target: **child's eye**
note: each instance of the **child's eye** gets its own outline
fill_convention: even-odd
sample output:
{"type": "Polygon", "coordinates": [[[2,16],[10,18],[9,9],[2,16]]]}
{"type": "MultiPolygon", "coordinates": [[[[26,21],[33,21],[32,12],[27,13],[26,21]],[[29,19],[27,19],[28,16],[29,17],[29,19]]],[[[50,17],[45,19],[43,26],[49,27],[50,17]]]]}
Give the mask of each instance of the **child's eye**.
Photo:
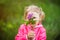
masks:
{"type": "Polygon", "coordinates": [[[36,17],[33,17],[34,20],[36,17]]]}

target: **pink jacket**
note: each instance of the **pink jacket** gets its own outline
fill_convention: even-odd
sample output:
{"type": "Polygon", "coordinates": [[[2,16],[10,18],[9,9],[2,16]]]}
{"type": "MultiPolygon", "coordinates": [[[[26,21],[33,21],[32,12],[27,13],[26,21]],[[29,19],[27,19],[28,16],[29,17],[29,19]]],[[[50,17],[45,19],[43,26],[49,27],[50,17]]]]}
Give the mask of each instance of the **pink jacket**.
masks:
{"type": "MultiPolygon", "coordinates": [[[[25,24],[22,24],[19,29],[18,32],[19,33],[15,36],[15,40],[28,40],[27,37],[28,32],[31,31],[31,26],[30,25],[26,26],[25,24]]],[[[42,24],[37,24],[35,28],[34,27],[35,36],[34,40],[46,40],[46,31],[42,24]]]]}

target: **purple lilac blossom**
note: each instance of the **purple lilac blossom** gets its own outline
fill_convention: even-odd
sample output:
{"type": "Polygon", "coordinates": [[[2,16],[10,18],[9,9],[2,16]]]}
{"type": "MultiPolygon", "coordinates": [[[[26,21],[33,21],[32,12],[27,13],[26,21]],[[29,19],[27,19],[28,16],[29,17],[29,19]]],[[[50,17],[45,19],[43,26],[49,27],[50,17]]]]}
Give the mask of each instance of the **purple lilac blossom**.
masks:
{"type": "Polygon", "coordinates": [[[31,19],[33,14],[31,13],[32,14],[28,14],[28,19],[31,19]]]}

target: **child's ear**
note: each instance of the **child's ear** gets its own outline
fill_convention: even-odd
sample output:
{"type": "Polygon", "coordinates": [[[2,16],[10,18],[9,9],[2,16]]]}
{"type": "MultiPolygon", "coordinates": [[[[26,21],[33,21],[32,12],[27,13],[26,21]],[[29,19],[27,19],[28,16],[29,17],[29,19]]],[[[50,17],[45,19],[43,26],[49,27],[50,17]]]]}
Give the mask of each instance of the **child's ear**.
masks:
{"type": "Polygon", "coordinates": [[[45,14],[42,10],[42,20],[44,20],[45,16],[45,14]]]}
{"type": "Polygon", "coordinates": [[[42,10],[41,8],[40,15],[40,20],[43,21],[45,17],[45,14],[42,10]]]}

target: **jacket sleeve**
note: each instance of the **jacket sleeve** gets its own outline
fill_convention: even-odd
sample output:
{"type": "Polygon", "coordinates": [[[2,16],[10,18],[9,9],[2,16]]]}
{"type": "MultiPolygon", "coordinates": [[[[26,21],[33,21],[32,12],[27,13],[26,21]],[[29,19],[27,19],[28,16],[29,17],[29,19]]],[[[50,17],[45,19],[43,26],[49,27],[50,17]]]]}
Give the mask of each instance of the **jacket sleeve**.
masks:
{"type": "Polygon", "coordinates": [[[15,40],[27,40],[27,37],[25,33],[24,34],[25,29],[24,31],[24,25],[21,25],[18,31],[18,33],[15,37],[15,40]]]}
{"type": "Polygon", "coordinates": [[[46,40],[46,29],[43,27],[41,27],[40,30],[39,40],[46,40]]]}

